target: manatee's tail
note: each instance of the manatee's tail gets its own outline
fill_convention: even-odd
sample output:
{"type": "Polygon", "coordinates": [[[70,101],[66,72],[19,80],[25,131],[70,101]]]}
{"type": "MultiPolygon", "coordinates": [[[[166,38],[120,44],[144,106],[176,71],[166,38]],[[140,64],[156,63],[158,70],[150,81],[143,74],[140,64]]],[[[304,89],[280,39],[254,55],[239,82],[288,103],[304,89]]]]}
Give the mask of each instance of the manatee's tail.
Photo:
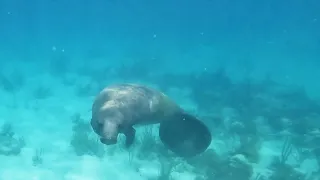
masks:
{"type": "Polygon", "coordinates": [[[164,145],[169,149],[179,156],[184,157],[190,157],[195,156],[205,151],[209,146],[211,142],[212,138],[211,133],[208,127],[201,121],[195,117],[185,112],[182,112],[175,115],[173,119],[164,121],[160,123],[159,136],[164,145]]]}

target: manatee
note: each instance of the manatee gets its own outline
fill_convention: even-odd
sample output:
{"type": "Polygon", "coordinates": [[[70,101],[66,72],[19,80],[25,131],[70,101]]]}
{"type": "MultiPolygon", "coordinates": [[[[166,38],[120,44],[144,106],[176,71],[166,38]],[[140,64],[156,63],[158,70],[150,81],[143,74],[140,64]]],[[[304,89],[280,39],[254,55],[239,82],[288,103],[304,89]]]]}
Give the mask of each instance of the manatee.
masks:
{"type": "Polygon", "coordinates": [[[188,157],[194,156],[203,152],[209,147],[212,138],[211,133],[206,125],[200,120],[194,116],[186,112],[176,103],[165,94],[153,88],[137,84],[114,84],[104,88],[96,97],[92,106],[92,112],[91,125],[93,130],[100,138],[101,143],[108,145],[116,144],[120,133],[124,134],[126,138],[125,145],[129,148],[133,143],[135,139],[135,125],[141,125],[160,124],[159,133],[160,141],[170,150],[179,156],[188,157]]]}

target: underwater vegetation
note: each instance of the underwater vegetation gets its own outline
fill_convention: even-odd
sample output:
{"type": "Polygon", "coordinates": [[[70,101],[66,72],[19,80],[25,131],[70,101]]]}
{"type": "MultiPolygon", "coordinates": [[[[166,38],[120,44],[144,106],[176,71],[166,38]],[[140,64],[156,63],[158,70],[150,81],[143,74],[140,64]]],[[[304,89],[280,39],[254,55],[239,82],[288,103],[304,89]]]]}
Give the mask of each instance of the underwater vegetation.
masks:
{"type": "Polygon", "coordinates": [[[39,148],[41,149],[36,149],[33,156],[32,157],[32,165],[35,166],[42,165],[44,160],[43,159],[43,149],[39,148]]]}
{"type": "Polygon", "coordinates": [[[23,147],[24,149],[25,145],[25,142],[23,138],[16,135],[11,124],[10,123],[6,123],[2,125],[0,132],[0,154],[3,155],[9,156],[11,155],[16,156],[20,154],[23,147]]]}
{"type": "MultiPolygon", "coordinates": [[[[191,75],[179,75],[179,77],[171,76],[163,86],[170,86],[163,89],[169,89],[171,85],[191,89],[191,97],[198,106],[197,110],[200,118],[204,119],[212,128],[215,137],[220,136],[225,140],[229,138],[236,139],[233,150],[222,158],[214,153],[214,150],[209,150],[200,156],[210,156],[197,161],[204,162],[211,160],[206,166],[210,173],[204,173],[204,179],[250,179],[254,178],[275,180],[298,179],[318,179],[320,175],[308,175],[299,171],[299,165],[305,160],[319,157],[318,145],[320,125],[319,121],[320,105],[319,101],[315,100],[309,98],[304,90],[300,88],[287,87],[267,79],[261,82],[255,82],[251,80],[247,80],[235,83],[229,78],[223,70],[218,70],[217,72],[205,73],[198,76],[194,76],[194,80],[190,80],[191,75]],[[262,175],[254,175],[252,169],[252,164],[259,162],[261,144],[267,141],[278,140],[282,138],[284,143],[280,157],[279,155],[269,167],[270,173],[262,175]],[[298,163],[297,167],[286,162],[289,156],[293,156],[298,163]],[[175,84],[175,79],[188,79],[187,83],[181,84],[175,84]],[[231,163],[235,156],[238,167],[231,163]],[[231,115],[225,116],[223,111],[228,111],[231,115]],[[170,80],[174,81],[170,85],[170,80]],[[233,178],[232,174],[237,174],[233,178]]],[[[203,170],[205,165],[198,169],[203,170]]]]}
{"type": "Polygon", "coordinates": [[[84,120],[80,117],[80,114],[75,114],[72,118],[73,125],[72,130],[73,133],[71,139],[70,144],[76,154],[76,155],[80,156],[85,154],[90,155],[96,156],[101,158],[103,157],[105,152],[103,144],[101,144],[99,140],[92,132],[90,124],[84,120]]]}
{"type": "Polygon", "coordinates": [[[288,157],[292,154],[293,147],[291,143],[290,142],[289,138],[286,138],[283,145],[281,153],[281,155],[275,159],[270,168],[274,170],[273,174],[268,178],[271,180],[301,180],[306,179],[306,175],[301,172],[300,172],[293,167],[291,165],[287,164],[288,157]]]}

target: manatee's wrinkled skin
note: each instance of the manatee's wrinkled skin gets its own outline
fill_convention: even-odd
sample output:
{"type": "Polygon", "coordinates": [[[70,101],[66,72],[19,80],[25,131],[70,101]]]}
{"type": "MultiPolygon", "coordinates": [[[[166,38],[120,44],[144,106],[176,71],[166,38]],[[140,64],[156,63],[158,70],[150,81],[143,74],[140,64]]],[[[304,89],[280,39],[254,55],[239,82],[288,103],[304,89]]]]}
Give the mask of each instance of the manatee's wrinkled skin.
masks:
{"type": "Polygon", "coordinates": [[[101,142],[107,145],[116,144],[119,133],[123,133],[126,137],[126,146],[128,147],[133,143],[135,136],[135,132],[134,125],[140,125],[160,123],[163,121],[170,120],[173,114],[183,111],[179,106],[172,101],[164,94],[156,90],[139,85],[131,84],[117,84],[119,85],[108,86],[99,93],[94,102],[92,108],[92,114],[91,125],[95,133],[97,133],[100,137],[101,142]]]}

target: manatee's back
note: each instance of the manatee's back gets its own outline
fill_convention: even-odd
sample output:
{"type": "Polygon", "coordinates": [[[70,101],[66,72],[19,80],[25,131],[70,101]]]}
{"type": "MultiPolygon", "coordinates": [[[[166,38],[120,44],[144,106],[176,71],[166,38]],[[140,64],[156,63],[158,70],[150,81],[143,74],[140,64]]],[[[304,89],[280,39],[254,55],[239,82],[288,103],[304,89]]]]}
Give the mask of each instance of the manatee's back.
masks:
{"type": "Polygon", "coordinates": [[[155,90],[151,89],[144,86],[132,84],[118,84],[116,85],[109,86],[102,90],[100,94],[96,98],[93,104],[92,111],[92,117],[97,119],[96,115],[100,113],[102,109],[107,110],[116,111],[120,112],[123,117],[123,120],[126,121],[126,124],[133,124],[144,123],[145,120],[147,124],[152,119],[147,119],[152,117],[152,103],[156,102],[160,93],[155,90]]]}

